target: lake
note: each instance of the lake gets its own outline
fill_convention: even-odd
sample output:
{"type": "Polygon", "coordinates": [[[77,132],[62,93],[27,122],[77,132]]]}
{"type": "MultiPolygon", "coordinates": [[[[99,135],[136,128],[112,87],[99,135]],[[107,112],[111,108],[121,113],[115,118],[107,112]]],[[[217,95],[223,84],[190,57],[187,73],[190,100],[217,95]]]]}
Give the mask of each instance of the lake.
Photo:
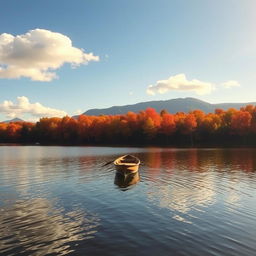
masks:
{"type": "Polygon", "coordinates": [[[256,149],[183,149],[161,148],[140,148],[29,146],[0,146],[0,255],[97,255],[127,255],[169,255],[206,256],[210,255],[241,256],[256,255],[256,149]],[[142,163],[138,174],[125,179],[117,175],[112,164],[103,165],[126,153],[132,154],[140,158],[142,163]]]}

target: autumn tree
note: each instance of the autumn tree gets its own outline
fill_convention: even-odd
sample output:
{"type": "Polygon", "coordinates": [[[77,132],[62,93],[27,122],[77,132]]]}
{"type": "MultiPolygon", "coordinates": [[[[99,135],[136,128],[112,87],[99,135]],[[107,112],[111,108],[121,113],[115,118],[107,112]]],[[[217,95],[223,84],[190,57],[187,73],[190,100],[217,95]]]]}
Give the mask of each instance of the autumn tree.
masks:
{"type": "Polygon", "coordinates": [[[231,128],[234,133],[240,135],[244,135],[248,132],[251,125],[252,115],[247,111],[238,111],[234,113],[231,120],[231,128]]]}
{"type": "Polygon", "coordinates": [[[162,115],[162,119],[160,132],[165,135],[168,136],[169,136],[174,133],[176,129],[176,125],[174,115],[165,113],[162,115]]]}
{"type": "Polygon", "coordinates": [[[232,144],[239,143],[239,138],[251,137],[247,142],[252,144],[256,142],[256,106],[248,105],[238,110],[231,108],[227,110],[220,109],[216,109],[214,113],[210,113],[206,114],[200,110],[194,110],[188,113],[180,112],[173,114],[168,113],[166,110],[162,110],[159,115],[152,107],[138,113],[129,112],[121,115],[111,115],[91,116],[81,115],[77,119],[66,116],[62,118],[55,117],[51,118],[42,118],[36,123],[21,122],[9,123],[0,123],[0,142],[17,142],[29,143],[36,142],[56,144],[99,144],[103,143],[108,144],[123,144],[121,143],[135,144],[148,143],[182,145],[206,143],[217,143],[222,144],[226,142],[232,144]]]}

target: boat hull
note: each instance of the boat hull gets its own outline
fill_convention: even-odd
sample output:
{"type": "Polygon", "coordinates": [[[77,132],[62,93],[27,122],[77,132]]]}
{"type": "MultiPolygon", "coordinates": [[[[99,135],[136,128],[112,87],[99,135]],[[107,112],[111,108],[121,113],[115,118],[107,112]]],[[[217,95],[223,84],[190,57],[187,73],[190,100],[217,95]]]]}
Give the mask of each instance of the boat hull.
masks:
{"type": "Polygon", "coordinates": [[[126,165],[115,165],[116,169],[117,172],[125,174],[134,173],[138,172],[139,166],[139,165],[128,166],[126,165]]]}

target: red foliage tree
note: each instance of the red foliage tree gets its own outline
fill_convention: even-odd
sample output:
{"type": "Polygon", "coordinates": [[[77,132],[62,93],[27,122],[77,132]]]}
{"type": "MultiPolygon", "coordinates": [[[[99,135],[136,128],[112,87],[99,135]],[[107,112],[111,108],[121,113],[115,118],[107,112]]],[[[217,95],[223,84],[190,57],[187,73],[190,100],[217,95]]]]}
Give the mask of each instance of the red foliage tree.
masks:
{"type": "Polygon", "coordinates": [[[252,116],[249,112],[245,111],[238,111],[234,114],[233,115],[231,121],[231,126],[232,130],[235,134],[244,135],[248,132],[251,125],[252,116]]]}

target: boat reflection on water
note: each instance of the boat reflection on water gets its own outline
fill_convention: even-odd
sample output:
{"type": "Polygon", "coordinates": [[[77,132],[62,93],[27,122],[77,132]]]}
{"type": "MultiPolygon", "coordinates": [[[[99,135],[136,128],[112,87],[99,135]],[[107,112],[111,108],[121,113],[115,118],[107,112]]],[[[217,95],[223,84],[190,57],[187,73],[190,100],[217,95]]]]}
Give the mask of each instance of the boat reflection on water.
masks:
{"type": "Polygon", "coordinates": [[[123,173],[117,172],[116,171],[114,183],[115,184],[120,188],[126,188],[133,185],[137,184],[140,180],[139,172],[127,174],[125,176],[123,173]]]}

